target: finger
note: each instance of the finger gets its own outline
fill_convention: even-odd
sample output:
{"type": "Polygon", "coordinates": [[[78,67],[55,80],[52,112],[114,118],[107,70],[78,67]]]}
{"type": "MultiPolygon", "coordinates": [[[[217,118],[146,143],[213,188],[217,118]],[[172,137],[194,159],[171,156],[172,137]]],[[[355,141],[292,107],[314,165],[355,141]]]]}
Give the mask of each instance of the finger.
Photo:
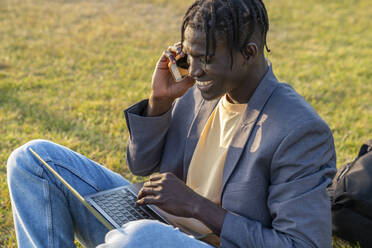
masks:
{"type": "Polygon", "coordinates": [[[155,181],[159,180],[163,178],[163,174],[154,174],[150,176],[149,179],[151,181],[155,181]]]}
{"type": "Polygon", "coordinates": [[[171,51],[167,50],[162,53],[174,64],[176,63],[176,60],[174,55],[171,51]]]}
{"type": "Polygon", "coordinates": [[[173,45],[174,46],[168,46],[167,52],[168,51],[174,53],[178,53],[178,47],[173,45]]]}
{"type": "Polygon", "coordinates": [[[179,41],[175,43],[172,45],[175,47],[181,47],[181,41],[179,41]]]}
{"type": "Polygon", "coordinates": [[[184,54],[182,50],[181,42],[179,42],[179,44],[178,42],[176,46],[177,52],[177,54],[181,56],[182,58],[184,55],[184,54]]]}
{"type": "Polygon", "coordinates": [[[180,54],[181,50],[182,52],[181,47],[181,42],[176,42],[178,43],[175,43],[171,46],[168,47],[168,51],[170,51],[177,54],[180,54]]]}
{"type": "Polygon", "coordinates": [[[168,55],[167,57],[164,53],[164,51],[162,55],[156,64],[156,68],[158,69],[165,70],[169,70],[168,66],[169,60],[168,55]]]}
{"type": "Polygon", "coordinates": [[[161,184],[156,181],[146,181],[143,185],[143,187],[154,187],[152,188],[157,187],[161,184]]]}
{"type": "Polygon", "coordinates": [[[160,196],[147,196],[143,198],[136,201],[136,204],[140,205],[149,204],[153,204],[155,205],[160,204],[160,196]]]}
{"type": "Polygon", "coordinates": [[[171,52],[174,56],[180,55],[178,56],[183,57],[186,55],[182,52],[181,46],[181,42],[177,42],[179,43],[175,43],[173,46],[169,46],[167,50],[167,51],[171,52]]]}
{"type": "Polygon", "coordinates": [[[151,195],[157,195],[159,194],[158,191],[157,192],[154,188],[142,187],[137,196],[137,199],[140,199],[146,196],[151,195]]]}

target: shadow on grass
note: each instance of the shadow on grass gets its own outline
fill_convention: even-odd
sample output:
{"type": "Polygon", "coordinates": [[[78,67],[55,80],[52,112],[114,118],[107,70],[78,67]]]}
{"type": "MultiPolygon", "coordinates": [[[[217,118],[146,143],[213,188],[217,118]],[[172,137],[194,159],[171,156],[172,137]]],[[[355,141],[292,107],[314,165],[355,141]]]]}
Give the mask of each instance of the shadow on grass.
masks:
{"type": "Polygon", "coordinates": [[[0,70],[6,70],[10,68],[11,66],[6,64],[0,63],[0,70]]]}
{"type": "MultiPolygon", "coordinates": [[[[99,147],[99,149],[105,149],[104,145],[110,142],[111,138],[93,125],[87,125],[81,120],[73,118],[68,111],[63,111],[53,112],[46,107],[39,103],[28,102],[27,100],[22,100],[17,93],[17,89],[8,84],[2,87],[0,85],[0,107],[7,111],[19,113],[19,115],[15,121],[20,124],[24,124],[26,122],[33,122],[29,125],[37,126],[41,133],[46,133],[51,131],[61,133],[66,136],[74,136],[80,140],[84,140],[93,145],[99,147]]],[[[37,95],[35,95],[36,99],[37,95]]]]}

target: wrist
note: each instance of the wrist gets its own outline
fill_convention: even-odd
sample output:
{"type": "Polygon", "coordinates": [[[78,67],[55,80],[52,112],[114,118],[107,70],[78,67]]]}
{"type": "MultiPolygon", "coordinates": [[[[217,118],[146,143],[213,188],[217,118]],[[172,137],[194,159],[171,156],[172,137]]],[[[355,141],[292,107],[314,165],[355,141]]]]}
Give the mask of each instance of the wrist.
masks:
{"type": "Polygon", "coordinates": [[[206,202],[204,202],[208,199],[202,197],[198,195],[197,196],[195,201],[190,201],[193,202],[193,203],[190,209],[191,209],[191,216],[196,219],[200,219],[203,214],[203,209],[205,209],[206,202]]]}
{"type": "Polygon", "coordinates": [[[218,205],[211,201],[206,198],[199,196],[199,199],[197,199],[191,209],[192,209],[192,217],[202,222],[212,230],[216,235],[220,235],[220,234],[227,211],[219,205],[218,205]]]}
{"type": "Polygon", "coordinates": [[[145,113],[146,116],[159,116],[167,112],[172,106],[174,99],[157,97],[151,95],[149,99],[148,105],[146,110],[145,113]]]}

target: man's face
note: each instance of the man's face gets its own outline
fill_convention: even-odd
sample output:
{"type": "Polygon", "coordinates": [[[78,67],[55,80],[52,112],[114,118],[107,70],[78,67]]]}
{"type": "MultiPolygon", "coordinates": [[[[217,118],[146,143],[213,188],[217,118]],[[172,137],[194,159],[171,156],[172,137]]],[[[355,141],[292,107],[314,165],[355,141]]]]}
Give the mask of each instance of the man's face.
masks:
{"type": "MultiPolygon", "coordinates": [[[[185,31],[185,37],[183,45],[184,52],[188,55],[188,61],[190,65],[189,70],[190,75],[196,80],[196,84],[202,95],[205,100],[212,100],[222,96],[228,92],[230,96],[236,91],[240,89],[247,79],[248,66],[245,62],[244,58],[240,52],[233,51],[233,67],[231,70],[230,51],[227,42],[217,38],[215,56],[209,58],[208,62],[205,61],[205,51],[206,43],[204,30],[202,31],[187,27],[185,31]]],[[[210,51],[212,47],[212,42],[210,42],[210,51]]]]}

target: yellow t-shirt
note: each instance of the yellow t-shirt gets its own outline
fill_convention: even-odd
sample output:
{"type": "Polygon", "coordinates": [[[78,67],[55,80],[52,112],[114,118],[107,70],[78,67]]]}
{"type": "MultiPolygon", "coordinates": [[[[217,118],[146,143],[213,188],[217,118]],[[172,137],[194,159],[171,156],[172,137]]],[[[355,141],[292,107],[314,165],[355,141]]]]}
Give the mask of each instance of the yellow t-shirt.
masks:
{"type": "MultiPolygon", "coordinates": [[[[223,170],[228,149],[236,129],[238,123],[248,104],[233,104],[228,101],[225,94],[219,102],[217,106],[209,118],[203,130],[200,138],[194,152],[188,171],[186,185],[193,189],[197,193],[217,204],[220,205],[223,170]]],[[[171,219],[177,224],[202,234],[211,233],[212,231],[197,219],[176,217],[171,219]]]]}

